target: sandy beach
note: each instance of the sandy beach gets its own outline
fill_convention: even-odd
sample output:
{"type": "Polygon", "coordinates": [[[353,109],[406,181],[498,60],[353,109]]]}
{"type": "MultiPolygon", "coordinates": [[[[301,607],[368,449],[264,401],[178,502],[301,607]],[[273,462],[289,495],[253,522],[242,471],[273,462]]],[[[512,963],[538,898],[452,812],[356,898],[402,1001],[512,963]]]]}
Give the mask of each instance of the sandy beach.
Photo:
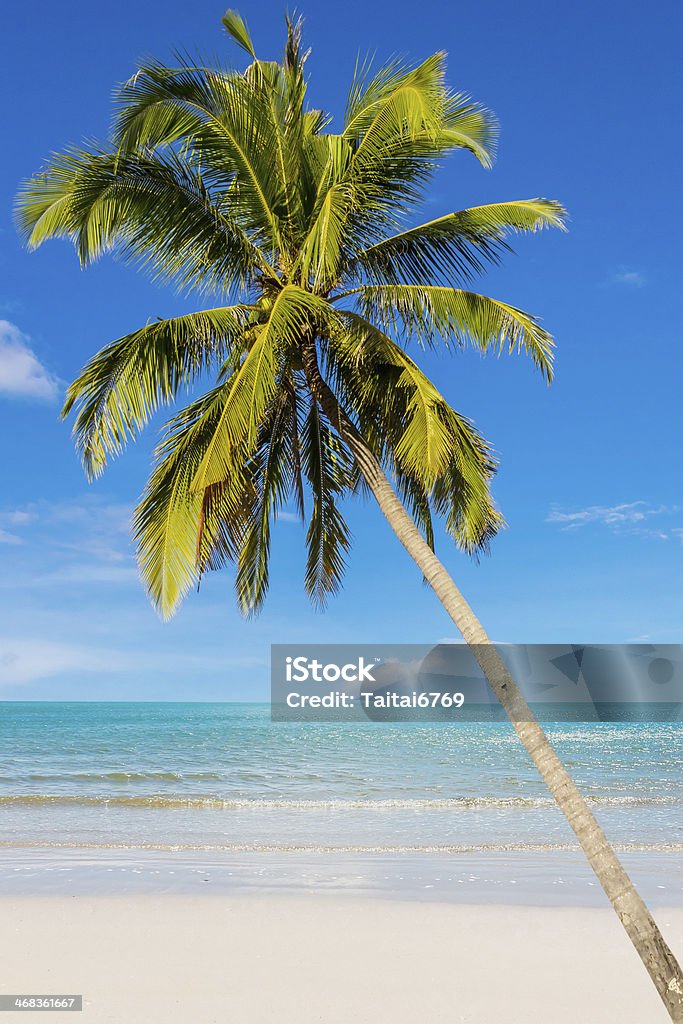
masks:
{"type": "MultiPolygon", "coordinates": [[[[610,910],[481,906],[310,895],[103,896],[1,897],[3,928],[0,934],[1,993],[83,993],[83,1021],[137,1024],[215,1024],[238,1020],[242,1024],[348,1024],[412,1024],[416,1021],[523,1024],[577,1024],[663,1024],[667,1017],[635,954],[610,910]]],[[[675,950],[683,953],[683,909],[658,911],[663,931],[675,950]]],[[[72,1014],[35,1012],[32,1021],[74,1020],[72,1014]]]]}

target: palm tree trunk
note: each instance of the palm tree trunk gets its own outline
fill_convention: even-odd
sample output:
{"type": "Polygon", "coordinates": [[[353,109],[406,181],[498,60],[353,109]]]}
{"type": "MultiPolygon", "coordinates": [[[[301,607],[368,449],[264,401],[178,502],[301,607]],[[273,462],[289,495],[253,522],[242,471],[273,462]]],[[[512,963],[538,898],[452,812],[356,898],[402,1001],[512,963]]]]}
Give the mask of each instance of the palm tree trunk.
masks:
{"type": "Polygon", "coordinates": [[[303,360],[309,387],[326,415],[352,453],[368,485],[397,538],[416,563],[474,654],[483,672],[507,714],[518,736],[574,832],[597,877],[648,972],[673,1022],[683,1022],[683,971],[588,806],[576,787],[481,624],[442,564],[428,545],[401,502],[372,452],[320,374],[314,341],[305,341],[303,351],[303,360]]]}

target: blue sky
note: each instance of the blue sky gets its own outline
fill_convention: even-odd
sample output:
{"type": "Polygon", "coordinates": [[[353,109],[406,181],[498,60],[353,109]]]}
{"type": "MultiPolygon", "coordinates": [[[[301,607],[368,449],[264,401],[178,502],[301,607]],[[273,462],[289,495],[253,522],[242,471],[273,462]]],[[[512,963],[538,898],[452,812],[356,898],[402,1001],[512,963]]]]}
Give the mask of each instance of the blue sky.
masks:
{"type": "MultiPolygon", "coordinates": [[[[557,378],[549,390],[523,358],[429,357],[423,361],[457,409],[474,418],[502,458],[494,493],[510,525],[478,566],[441,541],[440,553],[495,639],[510,642],[681,640],[683,528],[680,458],[681,327],[676,288],[681,226],[676,194],[681,155],[676,69],[681,10],[672,3],[549,4],[529,1],[456,5],[350,1],[340,15],[318,0],[305,7],[311,99],[339,116],[357,51],[422,58],[440,47],[449,51],[450,82],[495,110],[501,122],[500,158],[489,172],[464,153],[447,161],[430,192],[425,219],[472,204],[543,195],[561,199],[571,213],[570,233],[532,236],[479,287],[541,316],[557,339],[557,378]]],[[[64,386],[98,347],[153,318],[191,309],[193,304],[109,259],[84,272],[66,243],[53,242],[34,254],[25,253],[13,227],[11,208],[18,184],[52,151],[107,131],[112,86],[132,74],[141,55],[169,56],[174,47],[239,58],[220,30],[221,3],[119,2],[114,9],[75,0],[64,6],[40,1],[27,8],[14,4],[5,13],[3,75],[5,145],[0,173],[0,696],[7,699],[264,698],[271,641],[428,642],[455,635],[453,627],[372,505],[359,503],[348,513],[355,541],[344,592],[323,615],[309,609],[303,591],[303,529],[288,520],[277,525],[271,598],[261,618],[245,623],[237,613],[228,575],[209,577],[170,624],[159,622],[137,581],[127,525],[133,503],[143,487],[158,424],[93,486],[87,486],[58,409],[64,386]]],[[[242,5],[261,55],[280,55],[283,5],[269,1],[242,5]]]]}

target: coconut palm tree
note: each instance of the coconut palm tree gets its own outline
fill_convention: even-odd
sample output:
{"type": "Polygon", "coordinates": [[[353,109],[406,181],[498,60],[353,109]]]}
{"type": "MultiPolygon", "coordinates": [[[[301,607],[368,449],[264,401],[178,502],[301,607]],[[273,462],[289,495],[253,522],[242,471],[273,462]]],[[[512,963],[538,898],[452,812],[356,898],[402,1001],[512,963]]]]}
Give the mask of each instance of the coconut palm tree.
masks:
{"type": "Polygon", "coordinates": [[[440,159],[455,149],[467,149],[486,167],[492,163],[497,128],[491,113],[445,84],[445,55],[439,52],[415,67],[395,60],[379,69],[356,67],[340,132],[329,131],[330,117],[307,105],[300,26],[289,21],[283,61],[259,61],[244,21],[229,10],[222,23],[250,60],[242,73],[179,59],[175,68],[149,60],[120,88],[112,139],[58,155],[21,189],[17,216],[31,248],[57,236],[70,238],[84,265],[110,250],[189,291],[216,297],[221,305],[149,324],[108,345],[94,356],[68,390],[64,415],[75,411],[74,436],[89,478],[95,477],[162,405],[211,376],[212,386],[171,417],[134,522],[141,574],[153,603],[167,617],[205,571],[235,563],[238,601],[247,615],[259,610],[268,589],[271,526],[285,503],[293,501],[307,523],[306,590],[319,605],[339,588],[351,539],[342,513],[345,498],[360,491],[369,492],[474,652],[524,746],[559,804],[675,1021],[683,1020],[683,975],[659,930],[474,614],[434,552],[433,514],[441,519],[458,547],[471,554],[484,549],[503,522],[489,492],[496,460],[474,424],[454,410],[408,352],[408,346],[523,350],[548,382],[552,375],[552,340],[536,318],[505,302],[468,290],[472,278],[507,251],[509,234],[563,225],[562,205],[546,198],[503,202],[450,213],[414,228],[409,219],[440,159]]]}

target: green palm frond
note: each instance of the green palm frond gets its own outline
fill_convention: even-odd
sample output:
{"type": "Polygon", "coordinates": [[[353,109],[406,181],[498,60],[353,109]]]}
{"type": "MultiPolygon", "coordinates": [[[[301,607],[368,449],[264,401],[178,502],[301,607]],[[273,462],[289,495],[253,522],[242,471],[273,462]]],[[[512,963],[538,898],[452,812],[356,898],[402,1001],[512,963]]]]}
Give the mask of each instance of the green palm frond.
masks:
{"type": "Polygon", "coordinates": [[[246,616],[259,612],[266,597],[269,581],[269,563],[272,522],[290,494],[301,495],[298,436],[298,397],[295,388],[283,387],[279,393],[269,421],[263,425],[260,441],[252,462],[255,481],[256,498],[239,551],[236,588],[240,608],[246,616]]]}
{"type": "Polygon", "coordinates": [[[441,52],[429,57],[416,67],[412,68],[395,61],[383,66],[363,83],[354,80],[349,97],[344,126],[344,136],[353,142],[356,153],[382,145],[393,135],[418,134],[431,129],[437,132],[441,125],[447,94],[445,84],[445,54],[441,52]]]}
{"type": "MultiPolygon", "coordinates": [[[[361,339],[363,343],[362,354],[355,350],[356,371],[361,380],[366,379],[367,403],[379,410],[399,410],[395,420],[399,425],[400,436],[393,437],[392,454],[402,471],[420,480],[427,489],[431,488],[451,461],[453,446],[458,444],[459,434],[468,434],[463,422],[451,408],[433,383],[407,354],[385,334],[360,317],[348,316],[351,353],[361,339]]],[[[342,359],[348,358],[344,346],[335,337],[338,352],[342,359]]],[[[384,429],[391,435],[390,423],[385,420],[384,429]]],[[[492,466],[486,463],[486,472],[489,477],[492,466]]]]}
{"type": "Polygon", "coordinates": [[[250,310],[244,305],[202,311],[152,323],[108,345],[91,360],[68,389],[62,415],[66,416],[75,409],[76,415],[73,431],[87,474],[91,478],[99,476],[106,464],[107,457],[121,452],[127,441],[140,430],[159,407],[172,401],[183,386],[189,386],[204,370],[221,365],[232,354],[240,355],[243,333],[250,310]]]}
{"type": "Polygon", "coordinates": [[[434,550],[435,544],[434,527],[429,494],[421,483],[395,468],[394,477],[397,494],[406,508],[432,550],[434,550]]]}
{"type": "Polygon", "coordinates": [[[256,57],[254,46],[250,33],[244,20],[237,11],[228,9],[222,19],[222,24],[228,33],[252,58],[256,57]]]}
{"type": "MultiPolygon", "coordinates": [[[[492,539],[505,525],[504,518],[496,506],[490,490],[490,480],[476,469],[477,463],[491,458],[491,451],[469,421],[466,431],[461,431],[461,443],[447,472],[436,482],[430,497],[435,514],[443,517],[446,529],[460,549],[471,556],[488,551],[492,539]]],[[[463,427],[462,418],[458,426],[463,427]]]]}
{"type": "Polygon", "coordinates": [[[449,95],[445,117],[444,141],[448,143],[450,148],[463,148],[469,150],[485,168],[490,168],[495,160],[498,136],[498,123],[492,112],[485,107],[473,101],[464,92],[449,95]]]}
{"type": "Polygon", "coordinates": [[[275,272],[241,227],[210,193],[197,167],[187,158],[181,160],[171,152],[164,157],[137,154],[122,156],[102,148],[74,151],[55,157],[47,169],[24,184],[19,197],[19,223],[32,249],[53,237],[72,238],[83,266],[112,250],[126,259],[150,268],[154,276],[175,282],[182,288],[193,287],[197,290],[227,292],[248,285],[257,271],[275,277],[275,272]]]}
{"type": "Polygon", "coordinates": [[[363,188],[377,213],[381,210],[386,214],[400,201],[416,201],[434,169],[436,161],[455,148],[469,149],[486,167],[492,163],[495,147],[496,129],[495,120],[485,108],[473,103],[463,94],[454,94],[445,86],[445,53],[436,53],[412,69],[393,61],[370,77],[364,73],[352,84],[343,134],[354,146],[354,178],[363,188]]]}
{"type": "Polygon", "coordinates": [[[333,285],[338,277],[344,247],[349,241],[349,218],[358,202],[349,174],[353,153],[351,146],[341,135],[326,135],[307,140],[304,146],[304,158],[302,165],[302,211],[304,218],[304,233],[299,245],[299,253],[292,271],[304,282],[310,281],[317,291],[333,285]]]}
{"type": "Polygon", "coordinates": [[[265,307],[265,320],[254,327],[255,339],[238,371],[234,376],[217,429],[196,476],[195,487],[201,489],[224,479],[232,460],[232,451],[245,442],[250,449],[256,444],[259,427],[278,388],[278,372],[288,354],[295,350],[303,331],[309,330],[310,319],[327,310],[327,303],[294,285],[286,285],[265,307]]]}
{"type": "Polygon", "coordinates": [[[449,405],[434,385],[400,347],[374,326],[355,314],[343,313],[346,330],[338,330],[330,340],[330,372],[343,399],[354,412],[364,435],[374,448],[376,456],[393,471],[400,491],[416,520],[428,537],[432,525],[424,510],[425,498],[446,520],[446,526],[460,547],[470,554],[485,548],[503,521],[492,500],[490,486],[496,467],[494,453],[472,423],[449,405]]]}
{"type": "Polygon", "coordinates": [[[498,263],[502,253],[511,249],[505,238],[509,232],[532,232],[547,227],[563,227],[566,213],[561,205],[555,201],[540,198],[480,206],[452,213],[385,239],[359,254],[345,270],[349,277],[358,274],[365,276],[370,283],[453,284],[453,279],[467,280],[485,270],[487,264],[498,263]]]}
{"type": "Polygon", "coordinates": [[[263,245],[277,250],[281,247],[280,216],[284,211],[284,189],[280,176],[276,173],[278,136],[274,131],[270,107],[266,95],[246,77],[233,72],[201,68],[186,64],[172,70],[156,62],[147,62],[119,91],[119,109],[114,132],[114,141],[123,153],[159,149],[181,142],[190,143],[193,152],[201,155],[202,167],[210,170],[215,184],[225,189],[232,185],[231,202],[233,214],[246,230],[256,235],[263,245]]]}
{"type": "MultiPolygon", "coordinates": [[[[378,439],[383,447],[377,450],[378,457],[395,459],[401,470],[421,479],[427,489],[442,474],[461,433],[465,436],[469,435],[468,421],[455,413],[433,383],[400,346],[373,324],[357,314],[345,311],[338,314],[343,327],[330,335],[328,361],[336,386],[356,411],[359,418],[374,414],[381,422],[370,431],[379,429],[378,439]]],[[[496,468],[487,446],[483,445],[480,449],[479,471],[489,480],[496,468]]]]}
{"type": "Polygon", "coordinates": [[[492,158],[495,139],[495,124],[486,110],[471,103],[467,97],[451,93],[445,86],[445,55],[438,52],[413,69],[394,61],[372,75],[367,65],[358,74],[350,92],[343,135],[354,151],[350,177],[358,200],[356,213],[349,221],[350,233],[366,248],[397,229],[405,210],[420,200],[440,158],[455,148],[469,148],[487,165],[492,158]]]}
{"type": "Polygon", "coordinates": [[[198,583],[202,566],[209,563],[216,547],[225,556],[235,557],[248,519],[252,487],[247,459],[235,457],[229,482],[208,495],[193,489],[193,479],[222,412],[229,385],[223,384],[185,409],[170,422],[167,435],[157,451],[157,463],[134,515],[133,530],[137,545],[140,573],[151,600],[164,618],[170,617],[187,591],[198,583]]]}
{"type": "Polygon", "coordinates": [[[467,291],[441,286],[397,285],[362,286],[357,292],[364,318],[374,321],[389,331],[406,331],[423,345],[431,346],[443,341],[461,346],[469,343],[485,352],[491,349],[500,353],[507,347],[510,352],[525,350],[549,382],[552,378],[553,340],[533,316],[502,301],[467,291]]]}
{"type": "Polygon", "coordinates": [[[282,64],[272,61],[262,61],[255,59],[244,73],[251,85],[262,97],[271,122],[272,141],[275,149],[277,177],[282,189],[282,208],[278,210],[281,239],[287,243],[280,253],[281,258],[287,261],[289,245],[295,242],[303,225],[302,194],[298,184],[304,170],[302,144],[312,125],[318,123],[317,117],[312,119],[304,110],[306,90],[304,67],[308,54],[301,49],[302,19],[294,21],[287,17],[287,39],[282,64]]]}
{"type": "Polygon", "coordinates": [[[445,84],[446,54],[438,51],[416,67],[411,68],[398,60],[390,61],[373,73],[371,62],[367,61],[357,66],[347,101],[344,134],[359,143],[375,131],[380,138],[383,130],[396,124],[400,133],[406,130],[418,139],[430,132],[438,147],[470,149],[485,166],[490,166],[494,156],[497,136],[497,123],[492,113],[462,93],[452,93],[445,84]],[[404,115],[403,124],[397,116],[402,106],[404,115]]]}
{"type": "Polygon", "coordinates": [[[353,202],[353,190],[343,182],[331,186],[326,192],[314,214],[314,222],[301,250],[299,259],[302,281],[311,283],[316,290],[325,290],[333,283],[338,272],[342,250],[345,240],[345,227],[353,202]]]}
{"type": "Polygon", "coordinates": [[[311,402],[309,412],[302,435],[302,465],[312,493],[312,507],[306,539],[307,557],[305,580],[306,591],[319,608],[324,606],[328,597],[339,590],[346,563],[346,553],[350,547],[351,539],[349,531],[339,506],[341,500],[351,485],[351,461],[348,453],[315,403],[311,402]]]}

